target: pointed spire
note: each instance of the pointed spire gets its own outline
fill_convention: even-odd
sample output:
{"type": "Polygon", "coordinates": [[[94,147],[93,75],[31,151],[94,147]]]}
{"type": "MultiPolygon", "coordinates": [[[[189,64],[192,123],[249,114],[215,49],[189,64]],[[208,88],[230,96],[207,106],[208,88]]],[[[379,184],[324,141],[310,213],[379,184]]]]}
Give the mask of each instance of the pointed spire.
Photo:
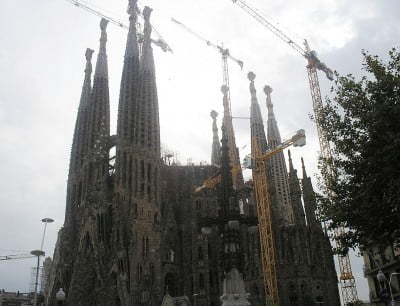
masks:
{"type": "Polygon", "coordinates": [[[281,139],[278,127],[273,108],[272,100],[271,97],[272,89],[270,86],[266,85],[264,88],[264,92],[266,95],[266,103],[268,111],[268,142],[272,141],[272,142],[276,143],[275,146],[281,143],[281,139]]]}
{"type": "Polygon", "coordinates": [[[67,195],[65,215],[65,226],[71,224],[75,217],[75,207],[80,198],[80,194],[77,190],[81,180],[80,173],[81,175],[81,168],[85,155],[85,151],[87,144],[88,113],[87,108],[90,101],[91,93],[91,80],[92,66],[91,61],[93,50],[88,48],[85,53],[86,61],[85,75],[81,95],[76,121],[71,151],[69,171],[67,187],[67,195]]]}
{"type": "Polygon", "coordinates": [[[118,112],[117,133],[120,143],[127,143],[133,141],[133,134],[135,113],[137,97],[137,90],[140,67],[140,59],[139,48],[137,40],[137,32],[136,28],[137,16],[137,8],[136,6],[137,0],[129,0],[128,12],[130,21],[124,58],[124,62],[121,80],[119,101],[118,112]]]}
{"type": "Polygon", "coordinates": [[[127,11],[129,15],[129,29],[126,47],[125,54],[125,58],[128,57],[134,57],[138,56],[139,52],[139,49],[137,41],[136,22],[137,24],[137,0],[129,0],[128,10],[127,11]]]}
{"type": "Polygon", "coordinates": [[[76,171],[83,161],[87,138],[87,107],[89,103],[91,94],[91,80],[92,66],[91,61],[93,50],[87,48],[85,53],[86,61],[85,76],[82,88],[81,95],[75,127],[71,152],[70,167],[69,171],[70,175],[76,171]]]}
{"type": "MultiPolygon", "coordinates": [[[[286,224],[293,224],[294,220],[293,204],[291,203],[287,169],[283,152],[282,151],[270,157],[270,163],[272,175],[272,184],[274,184],[274,190],[278,191],[276,195],[278,206],[281,210],[281,214],[286,224]]],[[[277,123],[273,109],[271,98],[272,88],[267,85],[263,88],[266,95],[266,102],[268,111],[267,130],[268,147],[272,150],[282,143],[277,123]]]]}
{"type": "MultiPolygon", "coordinates": [[[[248,78],[250,81],[251,106],[250,112],[251,136],[252,140],[256,140],[258,144],[252,144],[252,146],[257,145],[259,150],[261,150],[261,154],[266,152],[268,148],[265,133],[260,107],[258,103],[254,82],[256,75],[252,72],[248,72],[248,78]]],[[[252,152],[255,152],[255,148],[252,147],[252,152]]]]}
{"type": "Polygon", "coordinates": [[[101,77],[108,78],[108,67],[106,51],[107,36],[106,29],[108,22],[109,21],[103,18],[102,17],[100,24],[101,32],[100,45],[98,57],[96,67],[95,76],[97,77],[101,77]]]}
{"type": "Polygon", "coordinates": [[[297,175],[297,171],[298,170],[294,169],[290,150],[288,150],[289,162],[289,175],[288,180],[290,192],[290,196],[294,217],[294,224],[299,225],[305,225],[306,222],[304,210],[301,199],[301,190],[299,180],[297,175]]]}
{"type": "Polygon", "coordinates": [[[237,188],[241,187],[243,184],[243,176],[241,168],[240,161],[239,152],[236,143],[235,137],[232,120],[232,116],[230,106],[229,87],[225,85],[221,86],[221,91],[223,94],[223,106],[224,110],[223,125],[225,126],[227,135],[229,149],[230,153],[230,157],[232,172],[234,186],[237,188]]]}
{"type": "Polygon", "coordinates": [[[306,215],[307,225],[312,226],[316,226],[321,227],[321,224],[317,221],[316,216],[316,199],[314,190],[311,182],[311,178],[307,176],[303,158],[301,158],[303,177],[302,176],[303,198],[305,211],[306,215]]]}
{"type": "Polygon", "coordinates": [[[150,7],[147,6],[143,8],[144,26],[143,48],[143,52],[142,63],[143,69],[149,71],[153,72],[154,70],[154,66],[153,51],[151,45],[151,36],[152,28],[150,22],[150,17],[152,10],[150,7]]]}
{"type": "Polygon", "coordinates": [[[89,117],[88,124],[89,122],[89,131],[88,152],[93,153],[93,148],[95,143],[98,138],[101,129],[105,129],[105,133],[109,136],[110,127],[109,124],[110,120],[109,107],[109,97],[108,74],[108,67],[106,49],[107,36],[106,29],[108,21],[103,18],[100,23],[101,32],[100,45],[93,82],[92,94],[90,104],[88,107],[89,117]]]}
{"type": "Polygon", "coordinates": [[[159,157],[160,155],[160,131],[159,122],[157,89],[155,76],[154,61],[151,43],[151,31],[150,16],[152,9],[146,6],[143,11],[144,21],[144,36],[143,47],[138,89],[138,105],[136,109],[135,120],[135,125],[136,123],[134,140],[138,148],[145,149],[159,157]]]}
{"type": "Polygon", "coordinates": [[[219,165],[221,153],[221,147],[219,141],[218,133],[218,129],[216,121],[218,114],[215,110],[212,110],[210,114],[210,115],[213,120],[212,126],[213,136],[212,150],[211,159],[211,164],[218,165],[219,165]]]}

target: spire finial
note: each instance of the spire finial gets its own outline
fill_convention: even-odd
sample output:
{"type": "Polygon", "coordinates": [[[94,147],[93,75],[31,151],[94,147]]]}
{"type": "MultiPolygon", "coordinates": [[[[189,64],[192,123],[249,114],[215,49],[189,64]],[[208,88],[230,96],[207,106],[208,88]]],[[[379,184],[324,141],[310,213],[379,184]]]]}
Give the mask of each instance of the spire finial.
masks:
{"type": "Polygon", "coordinates": [[[91,61],[94,50],[87,48],[85,53],[86,63],[85,74],[86,78],[90,77],[90,76],[92,72],[92,66],[91,61]]]}
{"type": "Polygon", "coordinates": [[[251,81],[255,81],[254,80],[256,76],[255,73],[250,71],[247,76],[249,77],[247,78],[251,81]]]}
{"type": "Polygon", "coordinates": [[[108,22],[109,21],[103,18],[102,17],[100,24],[101,34],[100,43],[100,47],[97,60],[95,77],[104,77],[108,78],[108,74],[107,59],[106,50],[107,36],[106,29],[108,22]]]}
{"type": "Polygon", "coordinates": [[[150,7],[146,6],[145,6],[143,10],[143,16],[145,20],[145,21],[149,22],[150,18],[150,17],[152,10],[150,7]]]}
{"type": "Polygon", "coordinates": [[[137,0],[130,0],[127,2],[129,2],[127,10],[127,12],[131,17],[135,17],[136,16],[136,12],[137,0]]]}
{"type": "Polygon", "coordinates": [[[273,113],[273,106],[271,98],[271,94],[273,90],[272,89],[269,85],[265,85],[264,89],[264,93],[265,93],[267,97],[266,101],[267,107],[269,112],[273,113]]]}
{"type": "Polygon", "coordinates": [[[266,95],[270,95],[271,94],[273,90],[269,85],[265,85],[264,90],[264,91],[266,95]]]}
{"type": "Polygon", "coordinates": [[[151,36],[152,28],[150,22],[150,17],[152,10],[149,6],[145,6],[143,10],[144,24],[144,28],[143,33],[144,31],[143,40],[143,52],[142,59],[143,57],[142,66],[146,69],[144,70],[149,70],[153,71],[154,69],[153,57],[152,53],[151,40],[151,36]]]}
{"type": "Polygon", "coordinates": [[[100,22],[101,35],[100,42],[100,49],[99,53],[105,53],[106,49],[107,36],[106,29],[109,21],[106,19],[102,18],[100,22]]]}
{"type": "Polygon", "coordinates": [[[254,73],[250,71],[247,76],[250,81],[250,85],[251,101],[252,105],[254,103],[258,103],[256,93],[255,84],[254,86],[254,81],[256,77],[255,73],[254,73]]]}
{"type": "Polygon", "coordinates": [[[89,48],[87,48],[85,54],[85,55],[87,62],[90,62],[91,61],[94,50],[93,50],[89,48]]]}

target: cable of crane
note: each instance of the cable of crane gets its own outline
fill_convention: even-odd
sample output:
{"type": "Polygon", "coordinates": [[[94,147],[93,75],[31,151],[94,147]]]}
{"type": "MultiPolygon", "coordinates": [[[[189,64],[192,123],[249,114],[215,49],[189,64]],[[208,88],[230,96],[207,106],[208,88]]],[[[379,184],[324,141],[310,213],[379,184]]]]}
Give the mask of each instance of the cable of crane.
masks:
{"type": "MultiPolygon", "coordinates": [[[[106,15],[79,1],[75,0],[65,0],[75,5],[76,7],[81,8],[97,16],[105,19],[117,26],[126,30],[129,30],[129,27],[122,22],[115,18],[106,15]]],[[[160,47],[164,52],[169,52],[173,53],[172,49],[167,42],[166,42],[153,25],[151,25],[153,32],[158,36],[157,40],[152,39],[152,42],[156,45],[160,47]]],[[[138,34],[139,38],[143,38],[143,34],[139,33],[138,34]]],[[[137,11],[141,17],[141,12],[137,7],[137,11]]]]}

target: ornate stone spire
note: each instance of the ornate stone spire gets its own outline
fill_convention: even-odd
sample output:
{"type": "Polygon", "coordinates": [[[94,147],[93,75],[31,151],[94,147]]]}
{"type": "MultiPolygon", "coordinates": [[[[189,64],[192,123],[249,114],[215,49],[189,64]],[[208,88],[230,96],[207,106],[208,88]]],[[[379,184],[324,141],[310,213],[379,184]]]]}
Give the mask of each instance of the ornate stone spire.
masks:
{"type": "Polygon", "coordinates": [[[132,154],[132,172],[128,175],[132,175],[132,189],[130,217],[132,221],[131,230],[132,237],[137,237],[137,242],[141,241],[140,247],[131,243],[128,251],[132,264],[132,273],[137,279],[137,283],[130,293],[133,298],[131,305],[144,305],[155,306],[161,304],[161,295],[163,288],[161,277],[161,255],[160,257],[162,239],[159,224],[161,216],[161,169],[159,113],[153,54],[151,43],[151,32],[150,15],[152,10],[146,6],[143,11],[144,21],[144,37],[138,86],[137,105],[134,120],[135,124],[133,149],[132,154]]]}
{"type": "Polygon", "coordinates": [[[125,52],[123,68],[121,80],[119,101],[118,110],[117,133],[117,137],[115,170],[116,184],[121,188],[117,188],[120,192],[125,191],[125,198],[127,198],[130,185],[132,172],[132,162],[131,153],[134,140],[134,130],[135,126],[138,89],[138,84],[140,69],[140,58],[136,27],[137,17],[137,8],[136,6],[137,0],[129,0],[128,12],[130,20],[125,52]]]}
{"type": "Polygon", "coordinates": [[[107,36],[106,29],[108,22],[109,21],[105,19],[101,19],[100,25],[101,31],[100,45],[99,52],[96,65],[95,77],[101,77],[108,78],[108,67],[106,51],[107,36]]]}
{"type": "Polygon", "coordinates": [[[67,187],[66,214],[65,217],[65,226],[69,225],[75,217],[75,208],[80,200],[80,195],[78,189],[81,179],[80,175],[81,171],[80,171],[84,158],[87,141],[88,116],[87,109],[91,96],[91,80],[92,66],[91,61],[93,50],[88,48],[85,53],[86,61],[85,75],[81,95],[75,127],[71,151],[70,163],[67,187]]]}
{"type": "Polygon", "coordinates": [[[238,149],[236,146],[236,142],[235,137],[232,120],[232,116],[230,107],[229,88],[225,85],[221,86],[221,91],[223,94],[223,106],[224,110],[223,125],[225,126],[227,134],[230,153],[230,160],[232,169],[233,183],[236,188],[243,186],[243,176],[240,163],[240,159],[238,149]]]}
{"type": "Polygon", "coordinates": [[[305,225],[305,221],[306,221],[303,207],[301,199],[302,195],[296,168],[294,169],[290,150],[288,150],[289,164],[289,179],[288,177],[290,192],[290,197],[293,211],[294,215],[294,223],[297,225],[305,225]]]}
{"type": "MultiPolygon", "coordinates": [[[[270,157],[270,162],[272,177],[272,184],[274,184],[274,189],[277,191],[276,196],[278,203],[278,207],[280,207],[281,213],[285,224],[293,224],[293,211],[290,196],[287,170],[284,156],[282,151],[270,157]]],[[[266,102],[268,111],[267,132],[268,145],[270,149],[274,149],[281,143],[281,139],[276,119],[275,118],[271,96],[272,88],[267,85],[263,88],[266,95],[266,102]]]]}
{"type": "Polygon", "coordinates": [[[316,226],[321,227],[321,224],[317,221],[315,213],[316,213],[316,199],[314,190],[311,182],[311,178],[307,176],[303,158],[301,158],[303,177],[302,176],[303,198],[305,211],[306,215],[307,225],[310,226],[316,226]]]}
{"type": "Polygon", "coordinates": [[[143,50],[139,80],[138,104],[135,123],[136,123],[135,134],[134,138],[136,146],[148,150],[159,157],[160,153],[160,145],[158,103],[157,90],[155,78],[155,74],[153,52],[151,44],[151,31],[150,16],[152,9],[146,6],[143,11],[143,15],[145,20],[144,27],[144,33],[143,50]]]}
{"type": "Polygon", "coordinates": [[[88,153],[92,155],[94,146],[100,135],[105,133],[108,137],[110,132],[109,120],[110,116],[109,111],[109,97],[108,74],[108,68],[106,50],[106,44],[107,40],[106,27],[109,21],[102,19],[100,23],[101,32],[100,45],[100,49],[98,55],[93,83],[92,95],[90,105],[88,106],[89,120],[89,132],[88,153]]]}
{"type": "Polygon", "coordinates": [[[265,153],[268,149],[262,117],[256,94],[256,90],[255,87],[254,82],[256,75],[252,72],[248,72],[248,78],[250,81],[251,107],[250,110],[251,137],[252,141],[252,152],[255,152],[255,145],[257,145],[258,149],[261,150],[261,154],[265,153]],[[258,143],[253,143],[254,140],[258,143]]]}
{"type": "Polygon", "coordinates": [[[272,88],[267,85],[264,87],[264,91],[266,95],[266,103],[268,111],[268,128],[267,126],[268,134],[268,142],[276,142],[276,145],[281,143],[281,139],[278,127],[273,108],[273,106],[271,98],[272,88]]]}
{"type": "Polygon", "coordinates": [[[85,53],[86,61],[85,76],[82,88],[81,96],[78,111],[72,145],[71,154],[69,174],[70,176],[74,174],[82,164],[87,138],[87,107],[89,103],[91,95],[91,80],[92,66],[91,61],[93,50],[88,48],[85,53]]]}
{"type": "Polygon", "coordinates": [[[218,129],[216,121],[218,114],[215,110],[212,110],[210,114],[210,115],[213,120],[212,126],[213,136],[212,150],[211,159],[211,164],[218,165],[219,165],[220,161],[221,153],[221,148],[218,135],[218,129]]]}
{"type": "Polygon", "coordinates": [[[132,142],[133,138],[133,126],[134,128],[133,120],[135,117],[135,111],[137,96],[137,92],[140,64],[140,57],[137,39],[137,34],[136,25],[137,19],[136,4],[137,0],[129,0],[128,12],[130,16],[129,30],[127,38],[122,75],[120,89],[119,105],[118,110],[117,134],[120,142],[132,142]]]}

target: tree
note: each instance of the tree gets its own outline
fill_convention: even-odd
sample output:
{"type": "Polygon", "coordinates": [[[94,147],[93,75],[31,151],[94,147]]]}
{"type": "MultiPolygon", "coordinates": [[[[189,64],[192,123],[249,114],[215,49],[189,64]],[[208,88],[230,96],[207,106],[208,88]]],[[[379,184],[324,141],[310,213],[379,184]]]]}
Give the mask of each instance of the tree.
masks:
{"type": "Polygon", "coordinates": [[[332,159],[320,159],[320,167],[324,183],[321,187],[327,196],[319,197],[319,207],[322,217],[328,221],[331,230],[341,227],[347,228],[345,233],[337,238],[340,253],[346,253],[349,248],[365,247],[372,243],[386,247],[400,241],[400,54],[398,49],[392,49],[389,53],[389,59],[387,63],[363,50],[364,57],[363,68],[370,75],[362,77],[358,82],[353,75],[342,76],[336,75],[335,85],[331,90],[334,98],[326,98],[326,102],[321,108],[321,118],[317,118],[323,132],[332,145],[332,159]]]}

